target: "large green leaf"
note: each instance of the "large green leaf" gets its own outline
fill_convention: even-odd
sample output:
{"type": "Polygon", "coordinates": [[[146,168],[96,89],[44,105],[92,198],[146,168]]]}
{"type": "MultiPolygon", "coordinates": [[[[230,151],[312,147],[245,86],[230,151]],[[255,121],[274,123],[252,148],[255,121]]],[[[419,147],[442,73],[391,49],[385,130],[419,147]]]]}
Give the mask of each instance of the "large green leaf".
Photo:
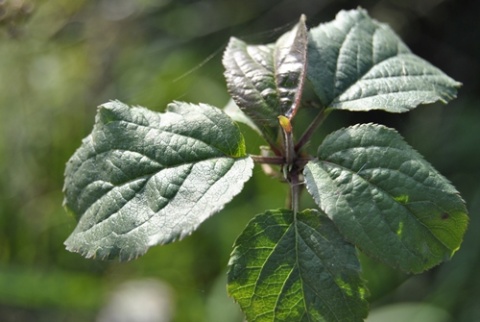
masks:
{"type": "Polygon", "coordinates": [[[115,101],[99,107],[94,129],[68,162],[65,174],[65,204],[79,219],[78,225],[65,243],[68,249],[82,254],[87,257],[131,259],[143,254],[152,245],[167,243],[188,235],[212,214],[218,211],[237,194],[241,191],[243,184],[252,174],[253,161],[246,156],[243,138],[235,124],[220,110],[207,105],[194,105],[177,102],[169,105],[166,113],[158,113],[139,107],[131,107],[115,101]]]}
{"type": "Polygon", "coordinates": [[[323,214],[314,210],[307,210],[295,215],[291,210],[272,210],[256,216],[249,224],[236,241],[229,265],[228,282],[228,292],[240,305],[247,316],[248,322],[299,321],[362,321],[367,314],[367,304],[365,300],[366,290],[360,277],[360,267],[354,246],[346,242],[331,221],[323,214]]]}
{"type": "Polygon", "coordinates": [[[447,102],[456,96],[457,89],[461,84],[452,79],[426,61],[413,54],[407,47],[388,26],[371,19],[364,9],[348,11],[341,11],[334,21],[318,26],[310,31],[308,50],[308,76],[321,102],[326,107],[356,111],[363,111],[379,109],[391,112],[404,112],[414,108],[421,104],[432,103],[436,101],[447,102]]]}
{"type": "Polygon", "coordinates": [[[338,228],[346,238],[368,254],[405,271],[418,273],[450,258],[460,245],[468,222],[465,205],[455,188],[415,151],[410,147],[396,131],[380,125],[366,124],[342,129],[329,135],[318,149],[318,159],[309,162],[304,171],[307,188],[319,206],[336,224],[338,228]]]}
{"type": "Polygon", "coordinates": [[[300,103],[306,68],[306,51],[308,38],[304,15],[299,22],[290,32],[283,35],[275,44],[263,45],[249,45],[239,39],[231,38],[223,57],[227,87],[235,102],[255,123],[262,131],[268,142],[275,143],[279,132],[278,116],[283,115],[289,118],[294,116],[300,103]]]}

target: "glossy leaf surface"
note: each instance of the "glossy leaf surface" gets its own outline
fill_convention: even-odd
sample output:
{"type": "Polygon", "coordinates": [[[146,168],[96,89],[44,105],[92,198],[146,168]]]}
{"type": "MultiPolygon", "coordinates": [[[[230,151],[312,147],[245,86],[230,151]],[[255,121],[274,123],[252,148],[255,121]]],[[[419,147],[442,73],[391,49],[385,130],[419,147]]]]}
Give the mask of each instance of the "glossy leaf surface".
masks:
{"type": "Polygon", "coordinates": [[[403,139],[395,130],[380,125],[366,124],[342,129],[329,135],[318,149],[318,159],[308,163],[304,171],[307,189],[311,193],[319,207],[333,220],[343,235],[366,253],[394,267],[398,267],[405,271],[418,273],[430,268],[451,257],[460,246],[468,221],[465,205],[455,188],[415,151],[403,139]]]}
{"type": "Polygon", "coordinates": [[[389,27],[370,18],[365,10],[341,11],[334,21],[320,25],[310,31],[308,50],[308,77],[323,106],[338,109],[355,111],[384,110],[390,112],[405,112],[420,105],[440,101],[445,103],[455,97],[460,84],[429,63],[412,53],[393,31],[389,27]]]}
{"type": "Polygon", "coordinates": [[[276,143],[279,130],[277,116],[282,115],[292,118],[295,114],[299,106],[306,70],[307,43],[308,39],[304,15],[299,22],[290,32],[283,35],[275,44],[263,45],[249,45],[238,39],[232,37],[224,54],[223,61],[228,90],[235,102],[253,121],[261,130],[268,142],[276,143]]]}
{"type": "Polygon", "coordinates": [[[68,162],[65,174],[65,205],[78,217],[78,225],[65,243],[68,250],[78,252],[87,257],[130,259],[143,254],[152,245],[168,243],[188,235],[212,214],[218,211],[237,194],[241,191],[243,184],[252,174],[253,161],[246,156],[243,138],[235,124],[220,110],[208,105],[194,105],[178,102],[170,104],[166,113],[158,113],[139,107],[130,107],[115,100],[99,107],[94,129],[68,162]]]}

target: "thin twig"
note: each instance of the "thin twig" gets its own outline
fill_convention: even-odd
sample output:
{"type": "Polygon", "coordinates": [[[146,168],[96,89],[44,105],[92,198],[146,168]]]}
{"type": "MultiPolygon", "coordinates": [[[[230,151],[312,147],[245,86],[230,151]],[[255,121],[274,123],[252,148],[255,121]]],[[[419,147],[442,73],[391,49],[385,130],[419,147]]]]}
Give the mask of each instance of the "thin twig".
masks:
{"type": "Polygon", "coordinates": [[[322,109],[312,122],[305,132],[303,134],[295,146],[295,151],[297,152],[301,150],[305,144],[309,142],[310,139],[315,131],[321,124],[326,118],[330,112],[330,110],[328,109],[322,109]]]}

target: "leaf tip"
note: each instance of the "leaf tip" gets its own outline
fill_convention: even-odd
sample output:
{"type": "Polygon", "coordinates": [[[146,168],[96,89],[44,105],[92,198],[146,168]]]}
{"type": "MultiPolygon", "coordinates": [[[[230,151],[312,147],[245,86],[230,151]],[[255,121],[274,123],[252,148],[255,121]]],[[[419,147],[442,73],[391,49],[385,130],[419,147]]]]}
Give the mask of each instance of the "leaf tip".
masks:
{"type": "Polygon", "coordinates": [[[301,14],[299,21],[301,25],[302,24],[305,25],[306,23],[307,18],[305,14],[301,14]]]}
{"type": "Polygon", "coordinates": [[[112,100],[97,107],[97,115],[96,122],[98,123],[107,124],[112,122],[117,121],[120,119],[119,114],[118,116],[120,110],[124,110],[129,108],[129,106],[117,100],[112,100]]]}

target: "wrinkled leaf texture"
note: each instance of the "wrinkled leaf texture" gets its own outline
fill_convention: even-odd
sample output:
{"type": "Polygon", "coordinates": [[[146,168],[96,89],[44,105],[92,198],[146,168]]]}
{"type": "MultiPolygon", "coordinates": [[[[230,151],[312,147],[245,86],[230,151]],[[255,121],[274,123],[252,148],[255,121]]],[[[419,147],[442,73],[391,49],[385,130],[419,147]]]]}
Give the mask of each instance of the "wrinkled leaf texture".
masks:
{"type": "Polygon", "coordinates": [[[460,246],[468,221],[467,212],[464,202],[455,188],[412,148],[403,139],[395,130],[380,125],[370,124],[362,124],[339,130],[327,136],[319,148],[317,158],[308,163],[304,171],[307,189],[311,193],[319,207],[330,217],[344,236],[366,253],[392,266],[408,272],[418,273],[430,268],[451,257],[460,246]]]}
{"type": "Polygon", "coordinates": [[[266,140],[272,144],[277,142],[279,131],[278,116],[282,115],[292,119],[299,108],[306,71],[307,48],[308,36],[304,16],[302,16],[299,23],[291,30],[278,39],[275,44],[263,45],[249,45],[236,38],[231,38],[224,54],[223,61],[228,89],[233,99],[240,109],[250,118],[262,132],[266,140]]]}
{"type": "Polygon", "coordinates": [[[256,216],[247,226],[235,243],[229,266],[228,279],[228,291],[240,305],[246,314],[249,322],[286,321],[362,321],[367,314],[366,289],[360,277],[360,267],[354,246],[346,242],[334,225],[324,214],[315,210],[306,210],[295,215],[291,210],[272,210],[256,216]]]}
{"type": "Polygon", "coordinates": [[[231,119],[218,109],[204,104],[198,105],[176,102],[169,105],[166,113],[158,113],[139,107],[131,107],[116,101],[99,106],[94,129],[68,162],[65,174],[65,204],[77,217],[79,221],[74,231],[65,242],[68,250],[78,252],[87,257],[127,260],[141,256],[152,245],[168,243],[188,235],[210,216],[218,211],[237,194],[241,191],[243,184],[252,174],[253,161],[245,155],[245,148],[242,135],[231,119]]]}
{"type": "Polygon", "coordinates": [[[308,69],[307,76],[311,83],[323,106],[329,108],[354,111],[383,110],[390,112],[405,112],[420,105],[440,101],[445,103],[456,97],[457,89],[461,84],[448,77],[440,70],[411,52],[390,27],[370,18],[364,9],[341,11],[334,21],[320,25],[310,30],[308,49],[308,69]]]}

